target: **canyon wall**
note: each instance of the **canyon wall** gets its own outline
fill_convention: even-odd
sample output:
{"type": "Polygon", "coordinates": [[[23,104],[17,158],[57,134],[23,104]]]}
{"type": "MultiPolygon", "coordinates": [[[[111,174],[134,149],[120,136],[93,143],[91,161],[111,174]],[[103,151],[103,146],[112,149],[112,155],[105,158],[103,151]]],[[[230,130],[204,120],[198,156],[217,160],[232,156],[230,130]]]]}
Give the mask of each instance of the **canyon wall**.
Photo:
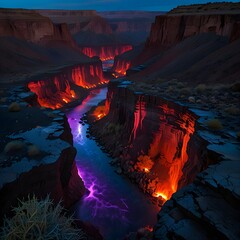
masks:
{"type": "Polygon", "coordinates": [[[111,45],[107,46],[92,46],[86,47],[88,46],[80,47],[81,52],[90,57],[97,56],[99,56],[102,61],[114,59],[114,57],[128,51],[132,49],[132,46],[130,45],[111,45]]]}
{"type": "Polygon", "coordinates": [[[130,32],[135,33],[142,32],[149,33],[151,26],[151,24],[154,20],[155,16],[163,14],[163,12],[145,11],[105,11],[101,12],[98,12],[98,14],[107,20],[111,27],[114,33],[118,33],[130,32]]]}
{"type": "Polygon", "coordinates": [[[95,10],[37,10],[37,12],[44,16],[48,17],[56,24],[63,23],[67,23],[70,31],[73,35],[81,31],[88,31],[93,32],[97,34],[111,34],[112,32],[110,25],[106,22],[106,20],[98,15],[95,10]]]}
{"type": "Polygon", "coordinates": [[[126,72],[129,68],[131,64],[131,61],[127,59],[123,59],[118,57],[117,55],[114,59],[114,63],[112,69],[114,71],[113,76],[117,78],[120,77],[125,76],[126,74],[126,72]]]}
{"type": "Polygon", "coordinates": [[[83,64],[68,68],[67,68],[61,73],[50,78],[28,83],[28,88],[37,95],[38,102],[41,106],[50,108],[54,109],[59,108],[70,102],[75,101],[78,99],[82,99],[86,94],[83,88],[89,89],[98,85],[106,82],[103,77],[102,65],[100,61],[95,61],[97,62],[83,64]]]}
{"type": "Polygon", "coordinates": [[[10,36],[26,40],[35,43],[40,43],[45,44],[52,41],[57,42],[63,42],[68,45],[73,47],[75,45],[70,33],[66,24],[62,23],[60,24],[54,25],[50,19],[42,16],[33,10],[11,9],[0,9],[0,37],[5,36],[10,36]]]}
{"type": "Polygon", "coordinates": [[[203,152],[206,152],[206,142],[196,136],[195,131],[196,116],[190,112],[185,108],[158,97],[144,95],[143,93],[133,91],[129,89],[127,83],[115,81],[110,83],[105,108],[105,116],[93,124],[91,131],[98,137],[100,141],[114,157],[119,158],[118,162],[123,172],[139,185],[141,189],[157,199],[159,202],[163,202],[170,198],[172,194],[182,187],[190,183],[195,177],[198,172],[207,167],[207,162],[203,158],[203,152]]]}
{"type": "Polygon", "coordinates": [[[197,116],[185,107],[159,97],[151,95],[145,95],[141,92],[134,92],[134,85],[127,80],[115,81],[110,82],[103,116],[99,118],[95,117],[95,121],[90,128],[91,132],[114,158],[111,163],[117,166],[117,172],[126,174],[130,179],[138,184],[143,191],[152,195],[160,205],[164,203],[158,215],[158,219],[153,231],[153,240],[168,239],[192,239],[193,235],[195,239],[237,239],[240,233],[238,226],[240,219],[240,213],[239,204],[240,200],[239,187],[239,149],[235,139],[232,145],[228,137],[226,141],[221,136],[208,132],[197,120],[197,116]]]}
{"type": "Polygon", "coordinates": [[[69,207],[83,196],[85,189],[83,182],[79,176],[77,168],[74,160],[76,153],[76,149],[72,145],[72,134],[67,119],[64,114],[57,112],[50,113],[55,116],[57,120],[53,120],[48,126],[39,126],[28,131],[23,131],[15,134],[16,139],[21,138],[25,144],[34,144],[38,147],[42,154],[37,157],[22,157],[21,152],[18,156],[18,160],[16,161],[12,160],[11,163],[1,167],[1,176],[0,191],[1,197],[0,202],[1,206],[0,215],[3,221],[3,214],[11,214],[10,211],[12,206],[16,206],[18,199],[26,199],[28,195],[34,194],[39,198],[44,198],[48,193],[55,202],[63,201],[63,205],[67,208],[69,207]]]}
{"type": "Polygon", "coordinates": [[[152,26],[150,34],[146,42],[146,48],[156,48],[160,47],[164,48],[168,48],[180,42],[189,37],[202,33],[214,33],[217,35],[228,37],[230,39],[236,39],[236,29],[237,25],[240,20],[240,15],[238,14],[235,15],[231,14],[209,14],[207,13],[203,15],[199,14],[195,15],[187,15],[189,14],[181,15],[168,14],[161,16],[157,16],[152,26]]]}

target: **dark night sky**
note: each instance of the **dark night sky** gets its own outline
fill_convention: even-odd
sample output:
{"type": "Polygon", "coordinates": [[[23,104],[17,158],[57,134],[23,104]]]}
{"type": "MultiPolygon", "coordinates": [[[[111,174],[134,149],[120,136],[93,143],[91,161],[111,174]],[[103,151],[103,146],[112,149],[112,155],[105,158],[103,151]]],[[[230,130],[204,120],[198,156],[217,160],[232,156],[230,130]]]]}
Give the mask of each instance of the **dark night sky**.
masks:
{"type": "MultiPolygon", "coordinates": [[[[197,3],[206,3],[211,0],[0,0],[0,7],[9,8],[25,8],[48,9],[94,9],[99,11],[108,10],[143,10],[164,11],[169,10],[176,6],[197,3]]],[[[214,2],[223,2],[220,0],[214,0],[214,2]]],[[[232,2],[240,2],[236,0],[232,0],[232,2]]]]}

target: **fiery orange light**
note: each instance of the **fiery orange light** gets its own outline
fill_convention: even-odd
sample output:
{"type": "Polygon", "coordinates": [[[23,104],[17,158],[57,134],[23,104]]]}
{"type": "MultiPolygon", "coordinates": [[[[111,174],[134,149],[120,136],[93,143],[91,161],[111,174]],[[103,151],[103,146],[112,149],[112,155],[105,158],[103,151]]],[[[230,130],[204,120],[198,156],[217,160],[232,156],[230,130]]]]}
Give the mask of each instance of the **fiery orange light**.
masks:
{"type": "Polygon", "coordinates": [[[166,195],[163,193],[157,192],[152,194],[154,195],[152,196],[157,197],[161,197],[165,200],[167,201],[168,199],[167,195],[166,195]]]}
{"type": "Polygon", "coordinates": [[[106,112],[106,107],[104,106],[100,106],[96,107],[93,113],[93,116],[95,116],[95,119],[98,120],[99,120],[107,115],[106,112]]]}
{"type": "Polygon", "coordinates": [[[61,99],[66,103],[68,103],[68,102],[65,98],[61,99]]]}
{"type": "Polygon", "coordinates": [[[118,47],[113,46],[109,46],[93,47],[83,47],[81,50],[84,54],[90,57],[97,56],[101,59],[101,61],[111,60],[115,58],[114,57],[132,49],[132,46],[130,45],[123,45],[121,46],[116,46],[118,47]]]}

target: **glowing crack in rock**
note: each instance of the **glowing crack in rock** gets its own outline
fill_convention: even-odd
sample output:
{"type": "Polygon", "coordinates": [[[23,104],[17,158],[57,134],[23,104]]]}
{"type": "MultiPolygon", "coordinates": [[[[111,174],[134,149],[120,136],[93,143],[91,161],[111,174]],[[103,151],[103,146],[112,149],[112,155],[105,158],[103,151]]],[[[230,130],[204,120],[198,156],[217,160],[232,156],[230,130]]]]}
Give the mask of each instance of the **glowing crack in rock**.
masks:
{"type": "Polygon", "coordinates": [[[131,62],[126,60],[122,60],[116,59],[116,62],[115,60],[113,67],[113,71],[116,73],[111,74],[116,78],[122,77],[126,75],[126,71],[130,68],[131,62]]]}
{"type": "Polygon", "coordinates": [[[79,176],[83,179],[85,187],[88,189],[89,193],[85,196],[84,197],[83,201],[89,205],[91,206],[91,215],[94,217],[106,217],[106,216],[112,219],[117,219],[121,221],[122,222],[128,223],[128,220],[126,215],[128,212],[128,207],[125,201],[126,200],[122,198],[121,197],[117,203],[112,203],[111,198],[106,197],[111,195],[112,194],[108,192],[108,187],[100,183],[99,179],[87,172],[83,171],[78,168],[78,172],[79,176]]]}
{"type": "Polygon", "coordinates": [[[143,124],[142,124],[144,119],[146,115],[145,107],[145,103],[146,102],[142,101],[142,96],[139,96],[139,98],[136,105],[136,109],[134,113],[134,124],[132,132],[130,138],[130,142],[136,139],[137,131],[140,129],[142,129],[143,124]]]}
{"type": "Polygon", "coordinates": [[[79,49],[86,55],[90,57],[98,56],[101,60],[101,61],[105,61],[114,59],[115,56],[122,54],[127,51],[132,50],[132,46],[130,45],[124,45],[120,46],[102,46],[98,47],[94,46],[90,47],[83,47],[79,49]]]}

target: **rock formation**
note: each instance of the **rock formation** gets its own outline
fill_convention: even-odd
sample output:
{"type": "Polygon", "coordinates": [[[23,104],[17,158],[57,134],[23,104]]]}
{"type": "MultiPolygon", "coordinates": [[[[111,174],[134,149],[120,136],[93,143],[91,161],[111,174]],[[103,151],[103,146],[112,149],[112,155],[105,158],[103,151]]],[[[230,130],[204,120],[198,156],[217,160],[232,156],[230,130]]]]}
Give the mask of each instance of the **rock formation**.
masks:
{"type": "Polygon", "coordinates": [[[95,10],[37,10],[38,13],[51,19],[55,24],[66,23],[68,23],[67,24],[72,35],[73,35],[81,31],[88,31],[93,32],[99,34],[109,34],[113,33],[108,23],[103,18],[99,16],[95,10]]]}
{"type": "Polygon", "coordinates": [[[63,23],[54,25],[49,18],[42,16],[33,10],[11,9],[1,9],[0,14],[0,36],[10,36],[26,40],[26,41],[30,41],[34,43],[46,43],[54,41],[55,42],[61,41],[70,46],[74,46],[74,43],[72,39],[71,35],[68,30],[67,25],[63,23]]]}
{"type": "Polygon", "coordinates": [[[238,156],[240,151],[233,141],[225,140],[218,135],[211,134],[211,138],[204,130],[199,130],[203,127],[197,119],[202,117],[200,113],[199,117],[184,107],[159,97],[149,95],[145,95],[141,92],[134,92],[131,82],[121,80],[110,83],[105,108],[105,116],[92,125],[91,131],[113,156],[117,158],[114,162],[119,164],[126,175],[135,182],[146,192],[157,198],[161,204],[169,199],[163,206],[158,216],[158,221],[154,229],[154,239],[174,239],[178,238],[189,239],[194,235],[199,239],[219,238],[224,239],[237,239],[239,235],[238,225],[239,221],[239,200],[238,183],[239,179],[236,174],[239,170],[238,156]],[[230,155],[227,148],[235,149],[230,155]],[[218,141],[223,142],[220,150],[218,141]]]}
{"type": "MultiPolygon", "coordinates": [[[[69,207],[81,197],[83,196],[85,189],[83,182],[79,176],[77,168],[74,159],[76,154],[76,150],[72,145],[72,134],[67,119],[64,114],[59,111],[42,113],[40,109],[38,110],[32,108],[22,107],[22,111],[26,111],[29,116],[34,113],[41,116],[37,121],[39,125],[29,130],[24,130],[7,137],[11,139],[21,139],[22,144],[22,148],[16,152],[12,151],[5,152],[5,155],[0,157],[5,157],[7,161],[1,161],[1,167],[0,172],[1,176],[0,187],[1,200],[0,198],[1,208],[0,213],[2,222],[3,214],[10,214],[11,207],[17,204],[17,199],[25,198],[30,194],[34,194],[40,198],[48,194],[57,202],[62,200],[65,207],[69,207]],[[34,153],[26,152],[26,148],[30,146],[36,146],[37,151],[34,153]],[[52,116],[52,120],[46,125],[47,116],[52,116]]],[[[21,100],[23,93],[16,92],[21,100]]],[[[25,124],[32,119],[27,118],[25,124]]],[[[1,111],[5,111],[3,106],[1,111]]]]}
{"type": "Polygon", "coordinates": [[[38,102],[41,106],[50,108],[54,109],[59,108],[70,102],[82,99],[86,96],[86,92],[82,88],[88,89],[96,86],[100,84],[106,83],[103,77],[102,66],[100,61],[92,63],[86,63],[72,67],[66,68],[64,72],[54,76],[47,79],[40,80],[36,82],[28,82],[28,88],[37,95],[38,102]]]}
{"type": "Polygon", "coordinates": [[[226,14],[221,14],[217,15],[215,14],[193,15],[176,15],[168,14],[163,16],[158,16],[152,26],[149,38],[147,39],[146,46],[148,48],[150,47],[155,48],[157,47],[168,48],[180,42],[189,37],[203,33],[214,33],[217,35],[228,37],[230,40],[236,33],[235,29],[235,25],[240,19],[240,15],[226,14]]]}
{"type": "Polygon", "coordinates": [[[88,56],[91,57],[95,56],[99,56],[102,61],[114,59],[114,57],[132,49],[132,46],[130,45],[111,45],[107,46],[98,46],[80,47],[80,48],[82,52],[83,53],[88,56]]]}
{"type": "Polygon", "coordinates": [[[162,198],[165,200],[170,198],[172,194],[182,187],[192,182],[198,172],[207,166],[201,156],[205,150],[205,141],[195,135],[195,126],[196,116],[183,107],[181,108],[173,103],[153,96],[146,96],[141,93],[130,91],[126,85],[122,84],[118,82],[110,82],[109,89],[106,102],[105,117],[95,123],[93,129],[97,135],[114,157],[120,157],[120,163],[124,173],[138,183],[141,188],[152,196],[162,198]],[[103,125],[106,131],[101,132],[103,125]],[[202,145],[201,149],[195,145],[202,145]],[[121,129],[125,129],[124,133],[121,129]]]}

